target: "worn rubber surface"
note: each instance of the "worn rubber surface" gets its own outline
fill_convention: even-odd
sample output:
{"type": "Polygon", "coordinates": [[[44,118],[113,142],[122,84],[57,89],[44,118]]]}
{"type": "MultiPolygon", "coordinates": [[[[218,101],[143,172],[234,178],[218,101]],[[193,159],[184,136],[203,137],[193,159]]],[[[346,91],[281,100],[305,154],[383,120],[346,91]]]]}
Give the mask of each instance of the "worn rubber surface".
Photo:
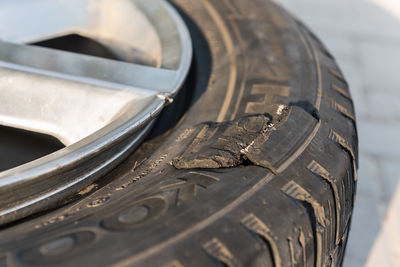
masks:
{"type": "MultiPolygon", "coordinates": [[[[155,132],[129,159],[103,178],[83,191],[70,202],[52,210],[11,224],[3,225],[0,234],[0,266],[48,265],[53,266],[267,266],[339,266],[342,261],[350,223],[356,186],[357,142],[353,106],[346,82],[330,53],[304,26],[278,7],[266,0],[172,0],[188,23],[194,42],[195,61],[191,76],[196,78],[196,83],[188,81],[192,102],[181,119],[172,129],[155,132]]],[[[171,108],[162,115],[165,119],[175,109],[171,108]]]]}

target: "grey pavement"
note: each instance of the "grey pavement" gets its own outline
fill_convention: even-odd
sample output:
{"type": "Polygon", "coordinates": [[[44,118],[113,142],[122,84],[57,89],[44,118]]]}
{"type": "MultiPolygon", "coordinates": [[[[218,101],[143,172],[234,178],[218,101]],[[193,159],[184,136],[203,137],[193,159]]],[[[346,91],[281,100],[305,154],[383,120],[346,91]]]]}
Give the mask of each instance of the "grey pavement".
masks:
{"type": "Polygon", "coordinates": [[[316,33],[336,58],[340,67],[348,80],[355,104],[359,135],[359,149],[360,153],[358,190],[349,241],[345,258],[344,267],[357,267],[361,266],[376,267],[400,267],[400,104],[400,0],[274,0],[300,19],[316,33]]]}

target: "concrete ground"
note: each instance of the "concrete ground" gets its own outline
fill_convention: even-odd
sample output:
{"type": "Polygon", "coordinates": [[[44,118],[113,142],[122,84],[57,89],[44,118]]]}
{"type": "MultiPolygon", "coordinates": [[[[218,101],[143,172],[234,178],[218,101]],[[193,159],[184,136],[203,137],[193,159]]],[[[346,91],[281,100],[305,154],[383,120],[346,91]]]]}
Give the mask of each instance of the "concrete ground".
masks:
{"type": "Polygon", "coordinates": [[[304,22],[319,36],[336,58],[338,63],[349,82],[355,104],[358,123],[360,157],[358,190],[349,241],[345,258],[344,267],[370,266],[375,267],[400,267],[400,107],[400,0],[275,0],[304,22]]]}

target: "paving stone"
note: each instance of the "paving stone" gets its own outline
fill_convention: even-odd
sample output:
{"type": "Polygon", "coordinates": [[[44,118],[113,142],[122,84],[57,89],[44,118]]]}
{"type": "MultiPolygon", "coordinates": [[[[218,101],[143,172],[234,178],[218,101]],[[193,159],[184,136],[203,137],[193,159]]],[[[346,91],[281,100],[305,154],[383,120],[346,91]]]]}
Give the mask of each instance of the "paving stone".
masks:
{"type": "MultiPolygon", "coordinates": [[[[370,254],[368,256],[367,262],[362,266],[371,267],[392,267],[394,266],[391,259],[391,254],[388,249],[386,237],[387,236],[382,233],[380,233],[377,238],[373,247],[370,254]]],[[[350,267],[352,266],[347,266],[350,267]]]]}
{"type": "MultiPolygon", "coordinates": [[[[399,73],[400,67],[400,44],[388,44],[368,42],[370,43],[361,42],[359,47],[361,55],[361,72],[364,78],[365,84],[379,88],[390,86],[393,87],[400,87],[400,77],[399,73]]],[[[397,30],[400,31],[400,23],[397,30]]]]}
{"type": "Polygon", "coordinates": [[[383,227],[381,227],[381,230],[374,243],[374,246],[369,254],[366,266],[368,267],[381,266],[400,266],[400,231],[399,227],[400,223],[400,183],[396,188],[395,198],[391,201],[389,209],[385,217],[383,227]]]}
{"type": "Polygon", "coordinates": [[[359,144],[359,149],[361,153],[365,152],[371,154],[380,155],[390,157],[398,157],[400,154],[400,144],[399,146],[400,138],[400,128],[398,124],[389,124],[384,122],[369,120],[358,120],[359,144]]]}
{"type": "Polygon", "coordinates": [[[355,59],[357,50],[357,41],[350,35],[345,33],[337,32],[330,32],[318,26],[314,26],[313,31],[325,45],[328,49],[334,56],[336,58],[340,57],[345,58],[355,59]]]}
{"type": "Polygon", "coordinates": [[[343,267],[364,267],[364,263],[363,261],[358,259],[351,255],[345,254],[344,262],[343,263],[343,267]]]}
{"type": "Polygon", "coordinates": [[[359,195],[356,200],[355,207],[353,215],[352,223],[346,252],[346,256],[357,262],[361,263],[363,264],[359,266],[364,266],[365,262],[367,261],[368,253],[372,248],[375,240],[380,231],[381,227],[381,222],[377,205],[376,200],[368,197],[364,197],[359,195]]]}
{"type": "Polygon", "coordinates": [[[383,191],[384,195],[383,198],[387,205],[388,205],[394,200],[395,192],[396,188],[399,188],[400,184],[400,173],[399,162],[391,159],[384,159],[379,162],[381,172],[381,178],[383,185],[383,191]]]}
{"type": "Polygon", "coordinates": [[[358,34],[375,35],[380,38],[399,38],[400,36],[398,31],[399,23],[400,25],[398,18],[388,12],[375,3],[368,1],[361,0],[363,1],[352,1],[354,6],[353,12],[354,20],[352,27],[352,31],[358,33],[358,34]]]}
{"type": "Polygon", "coordinates": [[[378,200],[381,196],[383,188],[383,184],[381,183],[379,169],[379,163],[375,157],[367,154],[360,154],[359,163],[359,179],[357,185],[357,196],[367,197],[378,200]]]}
{"type": "MultiPolygon", "coordinates": [[[[308,25],[312,28],[317,25],[329,32],[337,32],[348,33],[354,35],[364,35],[369,36],[374,35],[380,38],[393,38],[400,39],[398,28],[399,26],[399,20],[395,15],[380,7],[380,5],[366,0],[350,0],[344,1],[326,0],[322,1],[314,0],[310,1],[306,0],[301,0],[300,3],[292,13],[299,17],[308,25]]],[[[276,1],[280,3],[283,1],[276,1]]]]}
{"type": "Polygon", "coordinates": [[[374,90],[371,89],[367,91],[366,96],[367,100],[368,112],[370,115],[370,117],[381,122],[384,122],[398,124],[400,123],[400,83],[399,86],[399,91],[394,91],[385,89],[385,86],[379,87],[374,90]]]}

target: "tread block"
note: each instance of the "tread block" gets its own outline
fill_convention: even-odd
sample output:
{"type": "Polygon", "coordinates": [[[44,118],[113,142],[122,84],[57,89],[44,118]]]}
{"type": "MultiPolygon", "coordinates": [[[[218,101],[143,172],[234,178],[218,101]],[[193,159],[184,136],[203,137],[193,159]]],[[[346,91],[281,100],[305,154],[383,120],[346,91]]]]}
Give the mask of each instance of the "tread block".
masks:
{"type": "Polygon", "coordinates": [[[217,260],[229,267],[238,267],[242,265],[234,258],[232,254],[228,249],[219,239],[215,238],[214,238],[209,241],[203,244],[203,247],[208,254],[217,260]]]}
{"type": "Polygon", "coordinates": [[[317,221],[320,226],[325,227],[329,221],[326,218],[324,209],[320,203],[314,198],[311,195],[311,194],[295,182],[291,181],[284,186],[283,186],[281,190],[287,195],[293,198],[293,199],[301,201],[306,202],[311,205],[314,211],[317,221]]]}
{"type": "Polygon", "coordinates": [[[352,159],[353,171],[353,177],[354,181],[357,181],[358,179],[356,162],[356,158],[353,150],[346,140],[333,130],[331,130],[328,138],[337,143],[345,150],[349,153],[352,159]]]}
{"type": "Polygon", "coordinates": [[[355,116],[348,110],[346,108],[335,101],[331,100],[331,102],[333,109],[334,109],[340,113],[344,116],[348,118],[354,122],[355,122],[355,116]]]}
{"type": "Polygon", "coordinates": [[[328,68],[329,72],[333,75],[338,79],[346,83],[347,83],[347,82],[342,74],[338,71],[331,68],[328,68]]]}
{"type": "MultiPolygon", "coordinates": [[[[315,226],[315,230],[314,236],[316,243],[315,266],[319,267],[323,261],[322,256],[323,258],[322,247],[322,237],[323,229],[331,222],[326,218],[324,208],[316,199],[311,196],[311,194],[302,187],[295,182],[291,181],[281,188],[284,193],[295,200],[307,203],[311,206],[313,210],[313,214],[316,219],[315,226]]],[[[312,217],[309,218],[313,221],[312,217]]]]}
{"type": "Polygon", "coordinates": [[[267,225],[263,223],[260,219],[253,214],[251,213],[242,219],[241,222],[245,227],[245,228],[254,233],[258,235],[264,239],[270,247],[272,251],[274,262],[276,267],[281,267],[282,263],[278,247],[276,242],[277,238],[276,237],[272,232],[267,225]]]}
{"type": "Polygon", "coordinates": [[[335,234],[336,245],[338,245],[340,241],[339,237],[340,221],[341,223],[340,216],[340,212],[341,208],[340,199],[338,188],[336,183],[337,181],[327,170],[314,160],[312,160],[307,167],[307,169],[311,171],[314,174],[320,177],[329,183],[330,186],[332,190],[334,196],[334,200],[336,216],[336,236],[335,234]]]}
{"type": "Polygon", "coordinates": [[[344,97],[352,101],[352,99],[350,93],[349,94],[346,90],[335,84],[332,84],[332,88],[344,97]]]}

